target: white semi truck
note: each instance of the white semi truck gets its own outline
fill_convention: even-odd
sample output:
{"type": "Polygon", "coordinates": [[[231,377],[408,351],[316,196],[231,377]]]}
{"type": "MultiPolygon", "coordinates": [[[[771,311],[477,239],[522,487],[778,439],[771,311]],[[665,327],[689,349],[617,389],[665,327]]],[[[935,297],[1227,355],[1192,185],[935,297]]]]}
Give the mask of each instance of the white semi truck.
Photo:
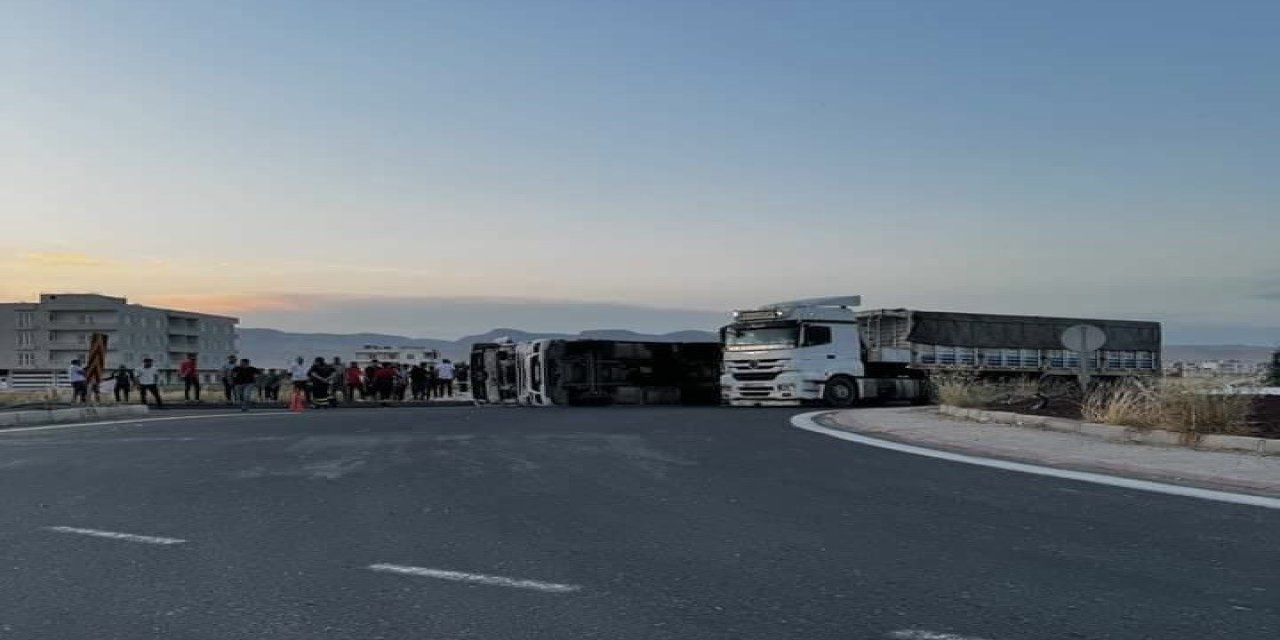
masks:
{"type": "Polygon", "coordinates": [[[953,371],[985,376],[1072,379],[1079,367],[1079,354],[1063,348],[1059,341],[1063,330],[1078,323],[1099,326],[1108,337],[1103,348],[1090,354],[1090,369],[1096,377],[1151,376],[1160,374],[1161,326],[1154,322],[936,312],[904,309],[886,309],[858,312],[860,295],[790,301],[734,312],[734,321],[722,329],[724,359],[721,381],[722,401],[733,406],[791,406],[819,401],[830,406],[849,406],[861,400],[925,400],[928,394],[927,377],[932,372],[953,371]]]}

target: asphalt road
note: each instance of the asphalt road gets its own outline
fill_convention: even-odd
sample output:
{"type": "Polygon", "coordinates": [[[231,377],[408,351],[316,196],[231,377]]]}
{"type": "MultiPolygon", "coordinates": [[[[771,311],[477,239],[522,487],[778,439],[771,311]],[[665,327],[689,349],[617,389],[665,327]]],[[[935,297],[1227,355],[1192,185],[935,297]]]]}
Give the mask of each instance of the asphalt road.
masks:
{"type": "Polygon", "coordinates": [[[1195,640],[1280,639],[1280,512],[1010,473],[864,447],[789,427],[790,411],[707,409],[553,409],[460,408],[251,415],[0,434],[0,638],[105,639],[171,638],[368,639],[798,639],[1035,640],[1056,638],[1195,640]]]}

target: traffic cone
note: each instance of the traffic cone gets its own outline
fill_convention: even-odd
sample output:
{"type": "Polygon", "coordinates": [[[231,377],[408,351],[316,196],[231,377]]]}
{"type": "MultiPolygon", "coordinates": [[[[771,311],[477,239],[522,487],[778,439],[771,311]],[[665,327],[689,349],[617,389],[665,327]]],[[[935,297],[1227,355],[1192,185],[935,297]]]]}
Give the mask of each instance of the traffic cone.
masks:
{"type": "Polygon", "coordinates": [[[293,412],[302,412],[305,408],[305,403],[302,394],[295,391],[292,396],[289,406],[289,410],[293,412]]]}

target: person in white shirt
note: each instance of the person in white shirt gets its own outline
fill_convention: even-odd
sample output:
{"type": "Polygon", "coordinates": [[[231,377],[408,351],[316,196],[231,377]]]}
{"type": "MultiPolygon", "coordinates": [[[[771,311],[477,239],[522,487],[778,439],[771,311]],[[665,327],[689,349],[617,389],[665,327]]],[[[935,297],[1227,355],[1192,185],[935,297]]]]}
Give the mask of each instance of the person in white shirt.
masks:
{"type": "Polygon", "coordinates": [[[455,368],[449,359],[444,359],[436,368],[437,378],[439,382],[440,394],[442,396],[447,393],[450,398],[454,395],[453,385],[456,374],[455,368]]]}
{"type": "Polygon", "coordinates": [[[81,367],[80,360],[73,359],[67,369],[67,375],[73,390],[73,402],[87,403],[87,380],[85,370],[81,367]]]}
{"type": "Polygon", "coordinates": [[[309,368],[305,363],[304,358],[299,356],[296,360],[295,364],[289,368],[289,374],[294,390],[294,395],[303,394],[307,403],[312,401],[309,383],[309,368]]]}
{"type": "Polygon", "coordinates": [[[154,396],[156,408],[162,408],[163,404],[161,398],[158,388],[159,374],[158,370],[154,368],[153,360],[146,357],[143,361],[143,366],[135,372],[134,376],[137,381],[140,393],[140,397],[142,404],[146,405],[148,391],[154,396]]]}

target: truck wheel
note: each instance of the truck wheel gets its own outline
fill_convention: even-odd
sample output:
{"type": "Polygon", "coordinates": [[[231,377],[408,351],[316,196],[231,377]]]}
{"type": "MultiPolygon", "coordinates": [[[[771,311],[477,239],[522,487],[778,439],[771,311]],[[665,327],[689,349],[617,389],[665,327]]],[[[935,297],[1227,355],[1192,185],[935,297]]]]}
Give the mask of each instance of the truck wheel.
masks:
{"type": "Polygon", "coordinates": [[[845,377],[834,377],[824,385],[823,398],[826,405],[832,407],[849,407],[854,405],[858,399],[858,391],[856,383],[852,379],[845,377]]]}

